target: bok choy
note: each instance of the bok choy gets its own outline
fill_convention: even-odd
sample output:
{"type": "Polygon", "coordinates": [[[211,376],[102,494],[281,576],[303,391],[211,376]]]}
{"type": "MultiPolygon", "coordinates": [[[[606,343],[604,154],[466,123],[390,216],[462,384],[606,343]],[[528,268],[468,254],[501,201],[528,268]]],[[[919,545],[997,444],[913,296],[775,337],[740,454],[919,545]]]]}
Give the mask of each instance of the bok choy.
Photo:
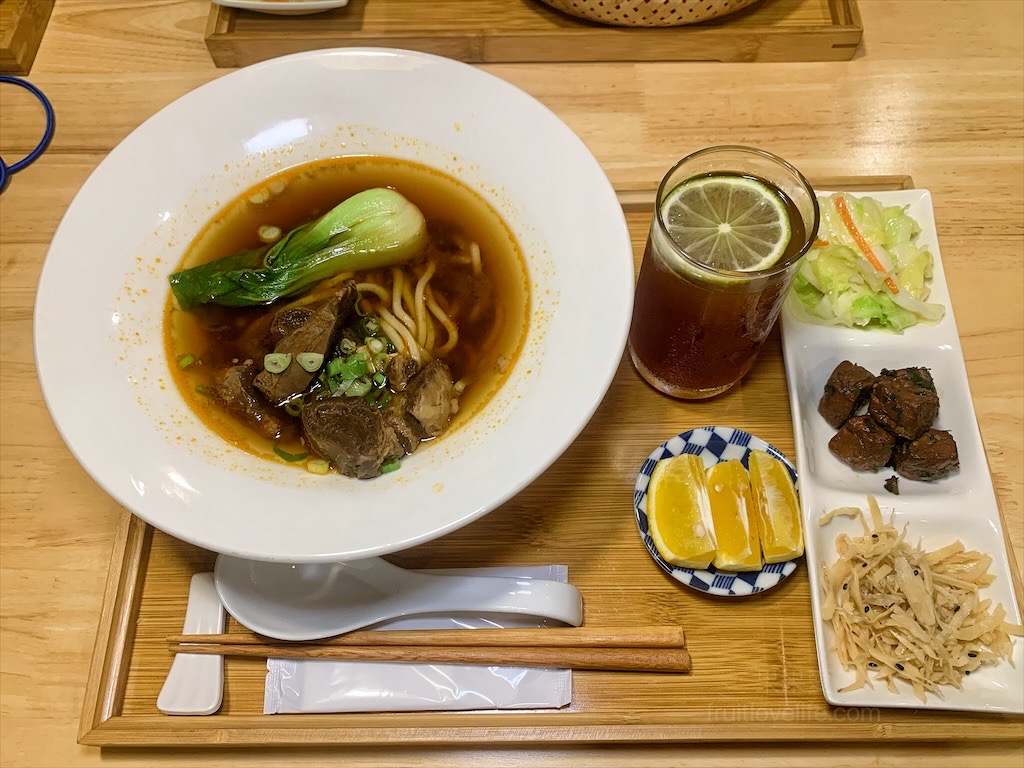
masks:
{"type": "Polygon", "coordinates": [[[233,254],[172,274],[169,279],[172,290],[180,306],[185,310],[207,303],[238,307],[267,304],[282,298],[300,293],[319,282],[342,272],[375,269],[403,263],[419,255],[427,243],[426,221],[417,207],[396,191],[386,188],[375,188],[353,195],[320,218],[291,230],[273,245],[233,254]]]}

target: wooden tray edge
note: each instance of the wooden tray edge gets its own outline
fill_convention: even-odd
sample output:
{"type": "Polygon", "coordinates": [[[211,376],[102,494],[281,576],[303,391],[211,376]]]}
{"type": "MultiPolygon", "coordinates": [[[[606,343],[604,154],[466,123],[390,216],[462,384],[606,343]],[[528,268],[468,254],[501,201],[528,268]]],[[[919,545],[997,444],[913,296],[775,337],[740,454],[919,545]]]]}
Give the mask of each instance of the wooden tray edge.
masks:
{"type": "Polygon", "coordinates": [[[105,724],[120,714],[127,677],[137,615],[153,528],[127,510],[123,510],[116,531],[94,649],[84,695],[84,702],[78,736],[79,743],[90,743],[89,737],[105,724]]]}
{"type": "Polygon", "coordinates": [[[23,76],[29,74],[50,19],[56,0],[22,0],[14,14],[15,21],[10,29],[2,30],[2,48],[0,48],[0,73],[23,76]]]}
{"type": "Polygon", "coordinates": [[[472,64],[660,61],[785,62],[850,60],[858,50],[864,30],[856,0],[828,0],[830,23],[790,29],[764,25],[740,28],[623,28],[586,25],[546,33],[556,44],[537,46],[537,32],[481,30],[472,34],[456,32],[448,35],[354,31],[342,35],[328,31],[296,39],[290,37],[286,27],[260,35],[234,35],[237,9],[211,4],[203,40],[217,68],[232,68],[250,65],[273,57],[323,48],[358,46],[396,47],[445,56],[472,64]],[[672,44],[670,56],[660,52],[658,46],[646,46],[640,54],[621,43],[639,32],[660,41],[676,38],[683,29],[693,49],[672,44]],[[260,41],[268,55],[248,55],[238,47],[260,41]],[[528,55],[524,42],[547,53],[528,55]]]}
{"type": "MultiPolygon", "coordinates": [[[[435,746],[490,747],[535,745],[657,743],[862,743],[867,740],[889,742],[959,742],[973,740],[994,743],[1016,742],[1020,737],[1020,719],[1012,715],[985,716],[986,734],[978,738],[978,722],[897,724],[878,722],[877,711],[857,722],[838,720],[830,727],[809,732],[806,722],[773,721],[771,717],[713,719],[666,724],[634,724],[538,725],[534,722],[511,725],[475,725],[460,727],[383,727],[337,726],[337,715],[282,715],[250,717],[174,718],[165,716],[115,717],[89,733],[80,743],[88,746],[168,748],[185,747],[247,747],[383,746],[393,743],[418,747],[435,746]],[[723,722],[736,727],[723,729],[723,722]]],[[[462,717],[479,719],[464,712],[462,717]]]]}
{"type": "MultiPolygon", "coordinates": [[[[538,725],[536,713],[516,713],[519,724],[486,725],[488,715],[470,714],[475,725],[439,728],[435,725],[391,727],[337,726],[337,715],[220,716],[175,718],[162,715],[125,717],[120,714],[153,528],[125,509],[117,527],[77,741],[86,746],[174,748],[205,746],[373,746],[397,741],[416,746],[538,744],[589,744],[713,742],[859,742],[867,738],[889,742],[954,742],[978,739],[978,724],[986,727],[982,741],[999,743],[1019,740],[1021,720],[1018,716],[964,713],[961,724],[943,720],[941,724],[877,722],[877,713],[899,710],[836,708],[847,713],[869,712],[863,719],[847,718],[831,727],[809,730],[806,721],[787,722],[769,717],[744,719],[738,713],[668,724],[637,724],[579,723],[577,715],[549,711],[538,715],[548,722],[575,717],[572,723],[538,725]],[[723,721],[743,725],[730,732],[714,732],[723,721]]],[[[914,188],[910,175],[823,177],[814,181],[815,188],[860,191],[914,188]]],[[[651,212],[657,192],[652,187],[626,187],[615,190],[625,213],[641,214],[651,212]]],[[[1024,590],[1019,568],[1004,522],[1003,531],[1019,606],[1024,590]]],[[[448,713],[456,718],[467,713],[448,713]]]]}

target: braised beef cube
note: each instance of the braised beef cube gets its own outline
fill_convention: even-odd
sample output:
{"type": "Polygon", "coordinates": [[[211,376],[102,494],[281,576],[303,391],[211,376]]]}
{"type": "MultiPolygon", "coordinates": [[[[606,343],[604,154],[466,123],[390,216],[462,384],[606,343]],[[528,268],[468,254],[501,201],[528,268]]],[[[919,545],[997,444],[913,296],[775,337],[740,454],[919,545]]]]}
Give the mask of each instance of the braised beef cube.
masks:
{"type": "Polygon", "coordinates": [[[407,388],[410,378],[418,372],[419,367],[416,361],[405,354],[399,353],[392,358],[386,369],[386,375],[391,388],[398,392],[402,392],[407,388]]]}
{"type": "Polygon", "coordinates": [[[450,423],[453,413],[452,402],[455,396],[450,371],[446,364],[437,359],[429,363],[418,373],[410,379],[406,391],[406,413],[413,418],[422,438],[434,437],[443,433],[450,423]]]}
{"type": "Polygon", "coordinates": [[[833,371],[824,387],[823,395],[818,405],[818,411],[832,427],[839,428],[866,401],[875,382],[875,376],[864,368],[844,359],[833,371]]]}
{"type": "Polygon", "coordinates": [[[257,372],[257,366],[252,360],[242,364],[227,368],[214,377],[210,391],[210,397],[226,411],[236,414],[265,437],[273,439],[281,434],[283,425],[273,406],[267,402],[255,387],[254,382],[257,372]]]}
{"type": "Polygon", "coordinates": [[[403,456],[405,452],[394,430],[377,408],[360,397],[343,397],[315,400],[302,409],[303,432],[307,442],[318,454],[331,462],[341,473],[351,477],[366,479],[381,475],[381,465],[403,456]]]}
{"type": "Polygon", "coordinates": [[[359,294],[353,283],[348,282],[341,291],[315,306],[303,322],[281,338],[274,348],[275,353],[291,355],[291,362],[283,371],[276,373],[264,370],[256,376],[255,385],[273,405],[281,405],[307,390],[319,371],[308,371],[297,362],[297,355],[304,353],[317,353],[327,357],[338,337],[345,322],[354,309],[359,294]]]}
{"type": "Polygon", "coordinates": [[[393,429],[400,443],[407,453],[414,453],[421,440],[421,430],[418,423],[407,413],[406,395],[403,391],[394,394],[390,402],[382,411],[385,420],[393,429]]]}
{"type": "Polygon", "coordinates": [[[894,466],[898,474],[910,480],[930,481],[946,477],[959,467],[957,447],[954,439],[948,431],[930,429],[912,441],[901,441],[894,453],[894,466]]]}
{"type": "Polygon", "coordinates": [[[308,307],[293,307],[280,310],[275,314],[271,322],[267,338],[268,346],[272,348],[278,344],[283,338],[302,327],[312,316],[313,310],[308,307]]]}
{"type": "Polygon", "coordinates": [[[828,445],[830,451],[842,461],[855,469],[861,470],[876,471],[889,462],[897,439],[890,433],[881,427],[869,416],[854,416],[847,420],[830,441],[828,445]]]}
{"type": "Polygon", "coordinates": [[[883,375],[878,377],[869,400],[868,414],[879,424],[897,436],[907,439],[914,439],[930,428],[938,414],[939,400],[934,387],[922,386],[925,381],[908,375],[883,375]]]}
{"type": "Polygon", "coordinates": [[[936,392],[934,381],[930,373],[929,369],[922,367],[910,367],[899,369],[882,369],[880,376],[906,380],[920,387],[936,392]]]}

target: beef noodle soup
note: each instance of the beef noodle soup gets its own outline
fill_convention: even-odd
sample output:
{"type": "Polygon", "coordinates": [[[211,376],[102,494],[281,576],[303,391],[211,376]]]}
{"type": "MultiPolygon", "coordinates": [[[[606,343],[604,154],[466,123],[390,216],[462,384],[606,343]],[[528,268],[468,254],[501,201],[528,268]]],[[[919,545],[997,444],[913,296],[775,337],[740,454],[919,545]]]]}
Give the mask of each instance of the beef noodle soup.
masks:
{"type": "Polygon", "coordinates": [[[193,241],[174,277],[165,315],[165,348],[177,387],[200,419],[228,442],[251,453],[321,474],[334,470],[364,479],[397,469],[403,456],[473,416],[505,380],[523,345],[530,304],[525,262],[510,229],[481,197],[447,174],[418,164],[389,158],[362,156],[320,161],[291,169],[264,181],[227,205],[193,241]],[[307,229],[342,202],[382,191],[410,204],[421,226],[411,257],[399,263],[364,269],[344,269],[275,296],[276,282],[258,274],[300,241],[307,229]],[[226,280],[199,274],[209,285],[188,295],[187,277],[238,258],[234,284],[216,299],[226,280]]]}

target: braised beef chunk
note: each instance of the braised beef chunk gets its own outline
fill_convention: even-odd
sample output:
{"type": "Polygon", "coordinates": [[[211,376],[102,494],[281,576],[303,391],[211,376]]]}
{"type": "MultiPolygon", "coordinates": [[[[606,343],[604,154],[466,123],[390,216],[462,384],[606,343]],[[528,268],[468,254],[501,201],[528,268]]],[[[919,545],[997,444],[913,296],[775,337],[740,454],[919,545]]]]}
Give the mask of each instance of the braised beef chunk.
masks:
{"type": "Polygon", "coordinates": [[[930,373],[929,369],[922,367],[910,367],[899,369],[881,369],[880,376],[906,380],[919,387],[936,392],[934,381],[930,373]]]}
{"type": "Polygon", "coordinates": [[[829,450],[841,460],[855,469],[862,470],[876,471],[887,464],[891,457],[896,441],[895,437],[876,423],[870,416],[853,416],[845,423],[828,443],[829,450]]]}
{"type": "Polygon", "coordinates": [[[823,395],[818,405],[818,411],[832,427],[839,428],[866,401],[875,382],[875,376],[862,367],[844,359],[833,371],[825,385],[823,395]]]}
{"type": "Polygon", "coordinates": [[[283,424],[274,409],[255,388],[254,381],[257,371],[257,366],[252,360],[226,369],[214,377],[210,393],[211,398],[224,409],[238,415],[262,435],[272,439],[280,435],[283,424]]]}
{"type": "Polygon", "coordinates": [[[406,389],[410,378],[417,373],[419,367],[416,361],[410,357],[401,353],[397,353],[391,360],[387,368],[386,373],[390,386],[397,392],[401,392],[406,389]]]}
{"type": "MultiPolygon", "coordinates": [[[[318,373],[305,370],[297,361],[297,356],[302,353],[319,353],[326,357],[336,340],[345,321],[353,310],[358,299],[358,291],[350,281],[341,291],[313,307],[305,320],[286,333],[275,345],[274,352],[292,355],[291,363],[280,374],[264,370],[257,375],[254,385],[275,405],[281,405],[307,389],[318,373]]],[[[281,320],[279,331],[294,324],[297,316],[290,316],[281,320]]],[[[272,327],[278,323],[276,317],[272,327]]],[[[280,315],[291,311],[285,310],[280,315]]]]}
{"type": "Polygon", "coordinates": [[[955,441],[948,431],[930,429],[912,441],[901,441],[894,453],[894,466],[898,474],[910,480],[930,481],[946,477],[959,467],[957,448],[955,441]]]}
{"type": "Polygon", "coordinates": [[[938,414],[939,400],[930,376],[925,369],[902,369],[902,372],[886,371],[895,375],[879,375],[871,394],[868,411],[869,415],[882,426],[899,437],[912,440],[930,428],[938,414]],[[919,375],[917,371],[924,371],[927,378],[919,375]]]}
{"type": "Polygon", "coordinates": [[[273,316],[267,336],[267,346],[272,349],[286,336],[302,327],[310,318],[313,313],[313,309],[306,307],[292,307],[280,310],[273,316]]]}
{"type": "Polygon", "coordinates": [[[422,438],[436,437],[447,429],[453,415],[452,404],[454,390],[450,371],[446,364],[439,360],[433,360],[409,380],[406,392],[406,411],[415,421],[414,427],[418,426],[422,438]]]}
{"type": "Polygon", "coordinates": [[[385,420],[393,429],[399,441],[407,453],[413,453],[419,445],[421,438],[419,425],[407,412],[406,396],[402,391],[394,394],[389,404],[382,411],[385,420]]]}
{"type": "Polygon", "coordinates": [[[306,405],[302,410],[303,432],[308,443],[315,451],[333,464],[341,473],[351,477],[366,479],[381,475],[381,465],[404,455],[405,451],[394,430],[377,408],[359,397],[338,397],[318,400],[306,405]]]}

